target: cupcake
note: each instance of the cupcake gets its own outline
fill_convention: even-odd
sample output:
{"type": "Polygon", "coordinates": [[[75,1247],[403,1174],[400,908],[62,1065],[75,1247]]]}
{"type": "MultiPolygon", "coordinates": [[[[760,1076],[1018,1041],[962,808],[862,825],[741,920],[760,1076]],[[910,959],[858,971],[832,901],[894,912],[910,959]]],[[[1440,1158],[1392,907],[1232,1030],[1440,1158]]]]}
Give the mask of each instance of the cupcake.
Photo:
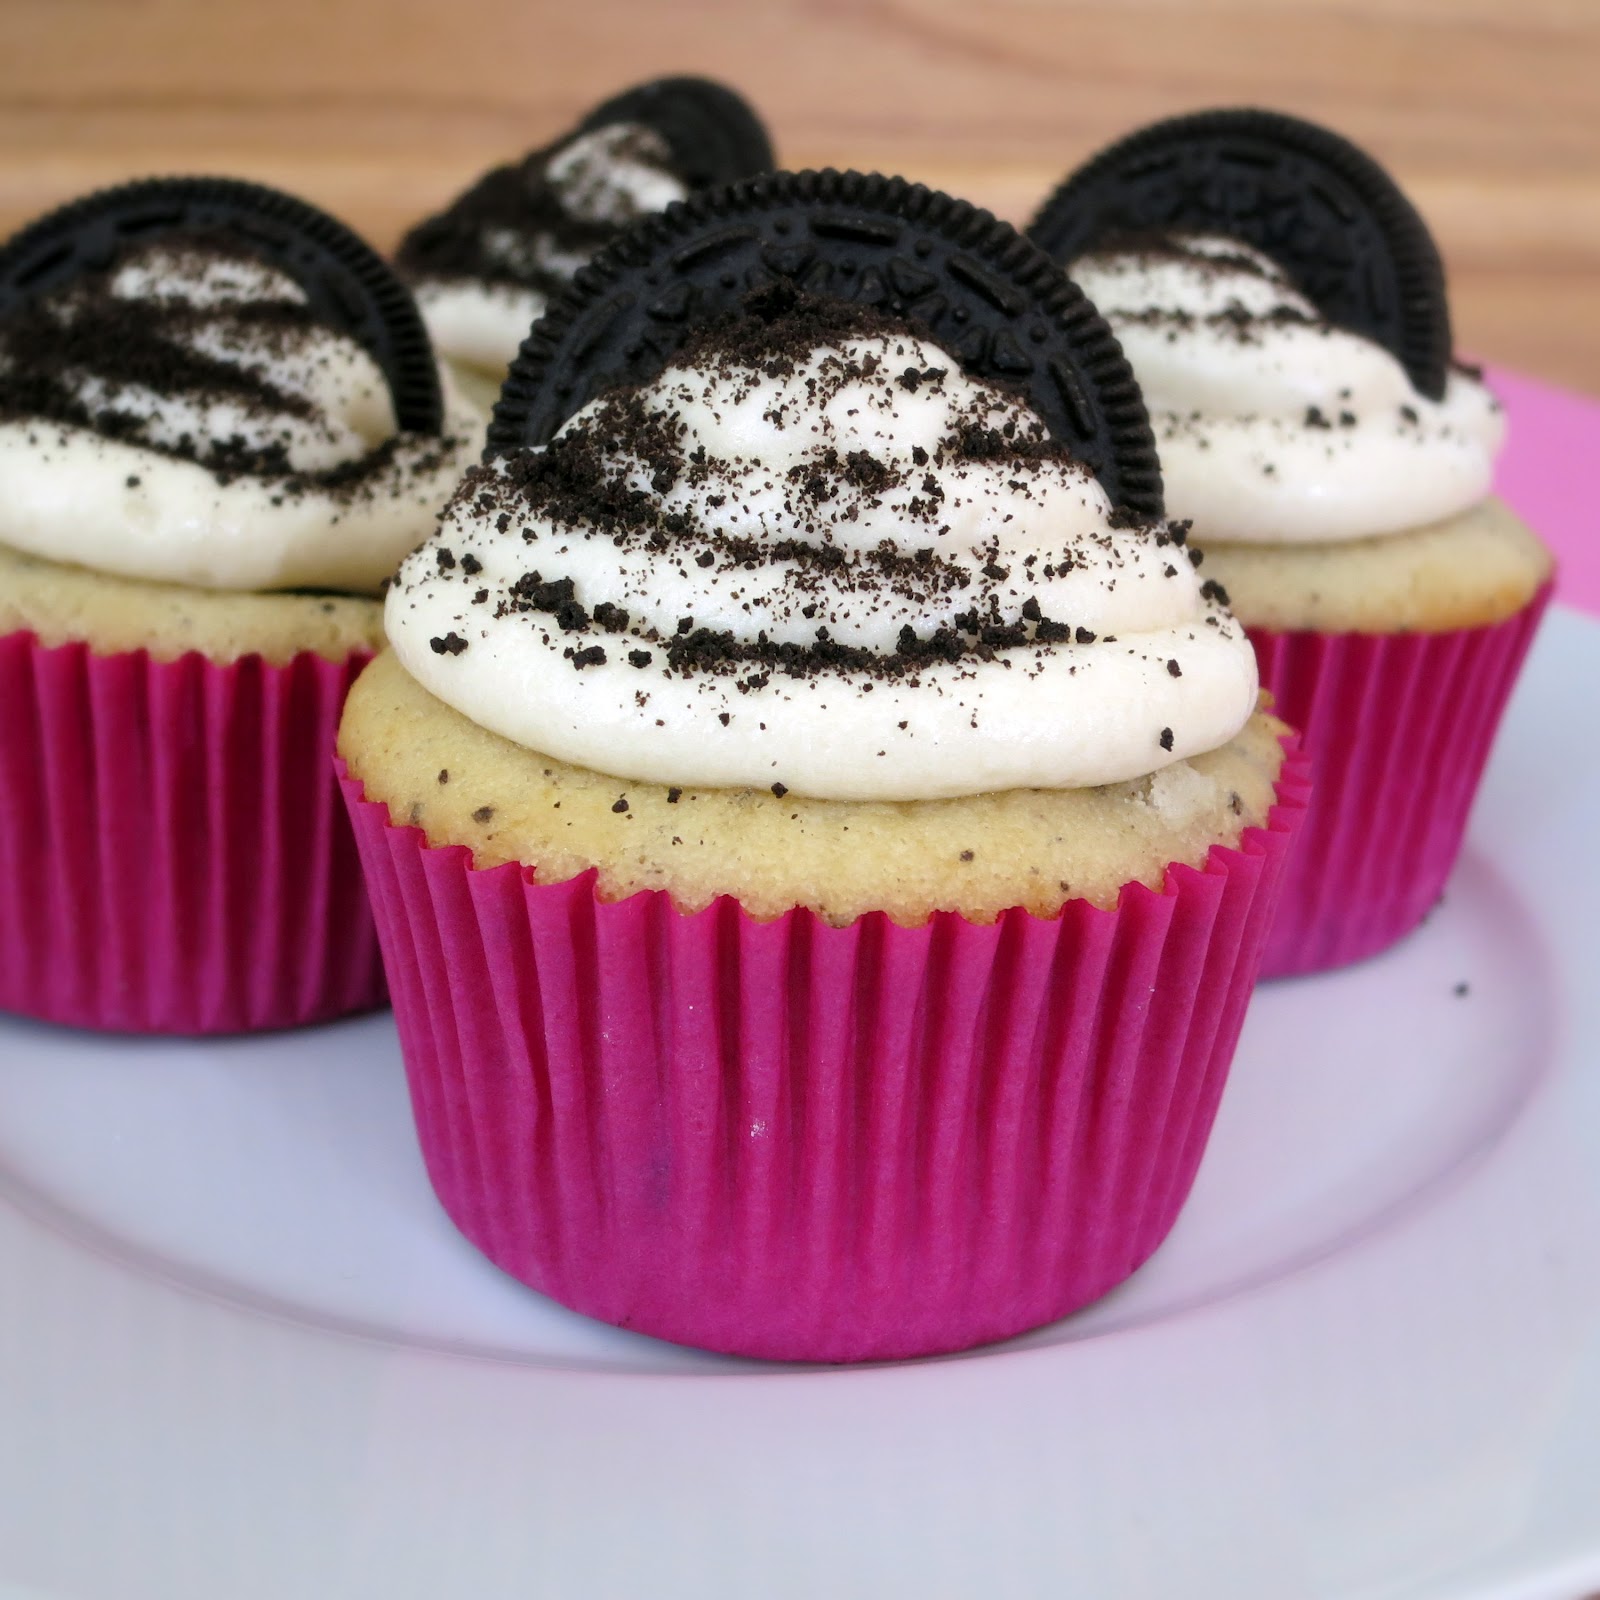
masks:
{"type": "Polygon", "coordinates": [[[1442,266],[1426,226],[1393,182],[1370,158],[1327,130],[1265,111],[1220,111],[1179,118],[1143,129],[1086,163],[1047,202],[1029,232],[1072,273],[1112,326],[1140,382],[1155,427],[1169,509],[1190,522],[1210,575],[1249,630],[1278,713],[1302,731],[1317,769],[1317,795],[1287,881],[1263,970],[1269,975],[1318,971],[1373,956],[1413,930],[1439,898],[1462,843],[1468,815],[1502,712],[1551,590],[1552,559],[1537,537],[1489,492],[1505,419],[1478,371],[1454,359],[1442,266]]]}
{"type": "Polygon", "coordinates": [[[422,222],[405,235],[396,257],[398,269],[411,285],[436,346],[453,367],[464,390],[488,410],[530,326],[591,256],[641,216],[659,211],[700,187],[738,180],[772,168],[772,150],[760,119],[736,92],[702,78],[659,79],[624,92],[596,108],[571,132],[517,162],[493,169],[441,213],[422,222]]]}
{"type": "Polygon", "coordinates": [[[838,1361],[955,1351],[1061,1317],[1124,1279],[1165,1236],[1192,1181],[1237,1037],[1304,781],[1275,721],[1258,712],[1254,656],[1164,520],[1140,398],[1102,322],[1045,258],[988,214],[901,180],[832,173],[772,176],[675,206],[601,255],[527,344],[502,394],[486,463],[467,475],[430,542],[406,561],[385,605],[389,645],[353,688],[339,734],[348,797],[373,892],[423,1151],[438,1197],[465,1235],[509,1273],[589,1316],[677,1341],[757,1357],[838,1361]]]}
{"type": "Polygon", "coordinates": [[[382,1004],[383,978],[356,854],[330,767],[343,693],[381,638],[380,586],[421,538],[481,444],[482,418],[441,379],[411,298],[382,260],[334,220],[282,194],[225,179],[141,182],[94,195],[33,224],[0,249],[0,1009],[61,1023],[133,1032],[211,1033],[292,1026],[382,1004]]]}

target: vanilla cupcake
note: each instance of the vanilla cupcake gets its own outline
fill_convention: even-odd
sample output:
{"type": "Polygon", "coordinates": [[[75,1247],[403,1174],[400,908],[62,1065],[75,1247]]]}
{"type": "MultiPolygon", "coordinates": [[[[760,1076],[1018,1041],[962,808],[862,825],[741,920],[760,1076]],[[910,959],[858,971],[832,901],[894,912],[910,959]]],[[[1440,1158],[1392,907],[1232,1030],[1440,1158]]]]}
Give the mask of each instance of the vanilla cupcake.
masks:
{"type": "Polygon", "coordinates": [[[329,769],[343,693],[381,637],[380,588],[401,558],[432,530],[439,508],[481,446],[482,417],[441,380],[413,304],[388,267],[337,222],[286,196],[230,180],[182,179],[139,183],[91,196],[26,228],[0,252],[0,1008],[59,1022],[125,1031],[222,1032],[296,1024],[381,1004],[384,990],[358,864],[329,769]]]}
{"type": "Polygon", "coordinates": [[[771,169],[773,152],[756,113],[732,89],[698,78],[667,78],[626,91],[596,108],[572,131],[514,163],[492,169],[441,213],[420,223],[406,235],[396,256],[397,267],[413,288],[432,337],[468,394],[488,410],[529,328],[590,257],[640,217],[660,210],[697,188],[732,181],[771,169]]]}
{"type": "Polygon", "coordinates": [[[1086,164],[1049,201],[1030,231],[1067,266],[1110,323],[1141,383],[1156,434],[1169,508],[1189,522],[1210,574],[1252,634],[1277,711],[1303,731],[1318,771],[1318,796],[1295,859],[1265,964],[1268,974],[1322,970],[1377,953],[1414,928],[1437,900],[1456,857],[1497,723],[1548,596],[1553,563],[1542,543],[1489,491],[1505,418],[1479,373],[1453,360],[1442,267],[1424,224],[1389,178],[1368,158],[1327,131],[1267,112],[1209,112],[1144,129],[1086,164]]]}
{"type": "Polygon", "coordinates": [[[599,257],[575,296],[536,330],[505,387],[486,462],[467,476],[433,539],[406,562],[386,602],[387,650],[355,685],[339,734],[352,812],[374,893],[423,1151],[439,1197],[466,1235],[514,1276],[593,1316],[679,1341],[766,1358],[849,1360],[955,1350],[1060,1317],[1125,1278],[1165,1236],[1193,1178],[1243,1015],[1302,783],[1271,719],[1258,713],[1253,654],[1160,513],[1149,432],[1126,368],[1094,311],[1036,250],[981,211],[899,180],[826,173],[774,176],[676,206],[599,257]]]}

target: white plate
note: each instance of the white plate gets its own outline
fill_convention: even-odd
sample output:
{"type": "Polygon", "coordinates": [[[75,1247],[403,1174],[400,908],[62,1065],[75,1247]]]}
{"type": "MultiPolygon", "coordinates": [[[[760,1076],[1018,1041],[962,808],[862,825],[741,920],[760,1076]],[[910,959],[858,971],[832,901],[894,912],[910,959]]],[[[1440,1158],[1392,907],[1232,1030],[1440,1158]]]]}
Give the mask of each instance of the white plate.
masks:
{"type": "Polygon", "coordinates": [[[1006,1346],[951,1360],[856,1370],[785,1370],[712,1358],[585,1322],[504,1279],[457,1237],[432,1202],[412,1139],[389,1018],[226,1044],[116,1041],[0,1022],[0,1595],[38,1600],[456,1600],[935,1596],[1334,1600],[1567,1600],[1600,1585],[1600,872],[1599,623],[1555,611],[1522,683],[1475,818],[1472,844],[1440,912],[1406,945],[1360,970],[1261,991],[1195,1194],[1170,1242],[1131,1284],[1084,1315],[1006,1346]]]}

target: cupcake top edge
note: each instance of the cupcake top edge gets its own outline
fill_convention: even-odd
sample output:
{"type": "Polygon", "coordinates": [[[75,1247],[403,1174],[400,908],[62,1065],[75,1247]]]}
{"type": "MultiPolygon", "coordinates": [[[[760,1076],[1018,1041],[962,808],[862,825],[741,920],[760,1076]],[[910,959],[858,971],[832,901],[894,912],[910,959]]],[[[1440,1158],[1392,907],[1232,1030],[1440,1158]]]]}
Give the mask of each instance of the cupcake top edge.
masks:
{"type": "Polygon", "coordinates": [[[1114,504],[1108,490],[1017,390],[972,372],[924,323],[793,289],[764,298],[761,313],[709,323],[642,381],[609,385],[561,424],[549,442],[507,447],[465,477],[433,538],[405,562],[386,602],[386,631],[403,665],[426,688],[478,724],[527,747],[622,778],[683,785],[761,788],[831,799],[913,801],[1007,789],[1091,787],[1145,775],[1231,740],[1256,707],[1255,658],[1216,586],[1202,580],[1179,525],[1114,504]]]}
{"type": "Polygon", "coordinates": [[[230,180],[154,180],[91,196],[25,229],[0,254],[0,541],[34,555],[119,575],[223,590],[305,588],[372,593],[428,529],[481,438],[482,420],[440,373],[409,295],[384,263],[332,219],[285,195],[230,180]]]}

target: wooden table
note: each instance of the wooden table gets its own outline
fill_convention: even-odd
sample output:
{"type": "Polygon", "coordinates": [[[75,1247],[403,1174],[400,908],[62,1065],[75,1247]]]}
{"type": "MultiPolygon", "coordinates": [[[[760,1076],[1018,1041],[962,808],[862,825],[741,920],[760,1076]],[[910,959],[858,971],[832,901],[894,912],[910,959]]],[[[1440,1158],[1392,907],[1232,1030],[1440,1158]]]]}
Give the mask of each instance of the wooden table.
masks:
{"type": "Polygon", "coordinates": [[[738,83],[768,115],[786,165],[847,164],[905,172],[1022,219],[1067,167],[1116,133],[1159,115],[1210,104],[1267,103],[1343,129],[1391,165],[1437,230],[1449,265],[1461,348],[1594,392],[1600,380],[1600,0],[840,0],[273,0],[5,0],[0,9],[0,231],[94,185],[152,171],[214,170],[256,177],[304,192],[387,246],[407,222],[437,206],[485,166],[546,138],[610,89],[669,70],[700,71],[738,83]]]}

